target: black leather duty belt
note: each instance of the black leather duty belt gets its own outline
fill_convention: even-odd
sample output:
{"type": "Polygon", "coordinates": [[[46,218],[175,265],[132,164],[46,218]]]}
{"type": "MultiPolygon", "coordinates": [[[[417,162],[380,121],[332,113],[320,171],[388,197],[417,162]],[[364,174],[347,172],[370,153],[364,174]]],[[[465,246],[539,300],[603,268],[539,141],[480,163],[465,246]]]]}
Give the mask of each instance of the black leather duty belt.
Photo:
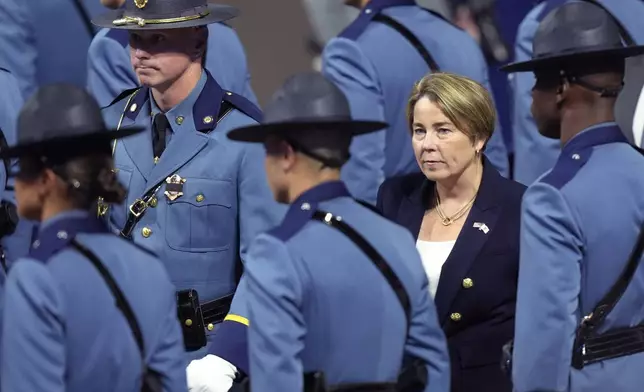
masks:
{"type": "Polygon", "coordinates": [[[397,392],[396,384],[386,383],[362,383],[360,384],[342,384],[337,386],[333,386],[329,387],[329,392],[397,392]]]}
{"type": "Polygon", "coordinates": [[[208,324],[217,324],[223,322],[230,309],[233,297],[233,294],[222,297],[218,299],[206,302],[201,304],[201,307],[204,323],[208,329],[208,324]]]}
{"type": "Polygon", "coordinates": [[[573,366],[578,369],[582,368],[586,365],[601,361],[630,355],[642,352],[644,352],[644,324],[634,327],[617,329],[612,331],[608,331],[602,334],[589,337],[581,337],[577,339],[575,354],[573,357],[573,366]]]}
{"type": "Polygon", "coordinates": [[[323,372],[309,372],[304,374],[304,392],[398,392],[397,384],[393,383],[386,383],[382,382],[378,383],[350,383],[327,386],[323,372]]]}
{"type": "Polygon", "coordinates": [[[187,351],[193,351],[199,349],[207,344],[206,329],[211,332],[214,328],[214,325],[223,322],[230,309],[233,297],[233,293],[210,301],[200,303],[197,291],[193,289],[188,289],[177,292],[177,313],[181,324],[184,340],[184,346],[187,351]]]}

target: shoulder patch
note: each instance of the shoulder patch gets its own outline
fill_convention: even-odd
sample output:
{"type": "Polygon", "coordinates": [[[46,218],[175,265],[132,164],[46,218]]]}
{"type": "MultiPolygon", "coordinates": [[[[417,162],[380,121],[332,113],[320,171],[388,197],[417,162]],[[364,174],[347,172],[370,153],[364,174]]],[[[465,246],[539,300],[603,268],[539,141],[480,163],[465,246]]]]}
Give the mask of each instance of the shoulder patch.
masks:
{"type": "Polygon", "coordinates": [[[261,110],[253,103],[244,97],[240,95],[230,91],[226,91],[224,95],[224,100],[228,102],[238,110],[242,112],[256,121],[261,122],[263,118],[263,114],[261,110]]]}
{"type": "Polygon", "coordinates": [[[116,41],[124,48],[126,48],[129,44],[129,34],[127,30],[123,29],[110,29],[105,36],[106,37],[112,39],[116,41]]]}
{"type": "Polygon", "coordinates": [[[137,91],[142,87],[139,87],[141,86],[126,90],[122,92],[107,105],[101,108],[101,109],[105,109],[126,98],[133,94],[133,93],[137,91]]]}
{"type": "Polygon", "coordinates": [[[553,168],[549,173],[542,177],[539,182],[547,184],[559,189],[563,188],[567,183],[571,181],[583,166],[587,163],[591,156],[593,151],[592,146],[571,154],[566,154],[562,152],[553,168]]]}

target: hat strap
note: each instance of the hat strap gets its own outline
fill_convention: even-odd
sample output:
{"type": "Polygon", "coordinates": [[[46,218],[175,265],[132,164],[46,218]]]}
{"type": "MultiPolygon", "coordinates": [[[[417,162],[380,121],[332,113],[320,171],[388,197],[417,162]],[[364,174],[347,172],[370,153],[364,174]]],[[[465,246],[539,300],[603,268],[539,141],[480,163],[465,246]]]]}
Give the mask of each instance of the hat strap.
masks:
{"type": "Polygon", "coordinates": [[[117,26],[122,26],[132,24],[137,24],[141,27],[143,27],[147,24],[162,24],[182,22],[187,21],[199,19],[207,16],[210,12],[207,10],[194,15],[185,16],[179,17],[159,19],[145,19],[140,17],[136,17],[124,16],[123,18],[114,20],[112,23],[117,26]]]}
{"type": "Polygon", "coordinates": [[[608,88],[595,86],[587,82],[582,80],[578,77],[574,76],[566,76],[568,82],[572,84],[576,84],[589,90],[599,93],[601,97],[617,97],[621,91],[625,83],[622,80],[621,86],[617,88],[608,88]]]}
{"type": "Polygon", "coordinates": [[[334,158],[324,157],[316,153],[305,147],[301,144],[295,141],[291,138],[285,138],[284,140],[296,151],[308,156],[323,163],[323,168],[326,167],[338,169],[342,167],[345,162],[339,159],[334,158]]]}

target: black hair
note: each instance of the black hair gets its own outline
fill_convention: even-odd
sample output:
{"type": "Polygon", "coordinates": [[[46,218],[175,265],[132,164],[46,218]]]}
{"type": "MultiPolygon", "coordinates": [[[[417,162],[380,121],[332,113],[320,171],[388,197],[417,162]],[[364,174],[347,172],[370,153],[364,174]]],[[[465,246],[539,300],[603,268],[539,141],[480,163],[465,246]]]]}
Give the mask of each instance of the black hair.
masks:
{"type": "Polygon", "coordinates": [[[89,148],[81,155],[68,156],[40,155],[32,155],[19,158],[20,171],[17,178],[27,181],[35,179],[42,174],[43,170],[49,168],[68,185],[67,195],[71,202],[76,208],[90,210],[100,196],[105,203],[119,204],[123,202],[127,193],[126,189],[118,180],[113,165],[113,159],[109,148],[89,148]]]}

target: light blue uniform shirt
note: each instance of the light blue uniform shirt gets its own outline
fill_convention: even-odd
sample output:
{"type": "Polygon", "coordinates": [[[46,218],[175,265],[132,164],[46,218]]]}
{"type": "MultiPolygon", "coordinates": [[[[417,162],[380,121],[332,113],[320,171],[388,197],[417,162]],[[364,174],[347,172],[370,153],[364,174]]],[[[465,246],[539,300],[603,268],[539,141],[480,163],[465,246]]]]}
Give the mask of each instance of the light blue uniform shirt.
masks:
{"type": "Polygon", "coordinates": [[[165,392],[186,391],[185,366],[181,331],[176,312],[175,290],[162,263],[148,252],[109,233],[106,225],[85,211],[69,211],[58,215],[42,224],[39,235],[29,255],[16,261],[10,270],[4,288],[4,307],[2,315],[1,364],[1,390],[18,392],[37,391],[60,392],[139,392],[142,367],[141,354],[126,319],[115,303],[115,299],[105,281],[91,262],[70,244],[73,239],[95,254],[113,277],[133,311],[141,330],[145,348],[145,363],[159,375],[161,384],[165,392]]]}
{"type": "MultiPolygon", "coordinates": [[[[571,367],[572,352],[576,329],[583,317],[589,314],[617,280],[628,260],[644,220],[644,157],[630,145],[615,123],[604,123],[587,129],[566,143],[555,166],[529,187],[524,196],[522,210],[519,277],[512,377],[516,392],[604,392],[608,391],[633,392],[642,391],[642,370],[644,366],[644,352],[588,365],[579,371],[571,367]]],[[[638,325],[644,321],[644,262],[640,264],[630,285],[599,331],[638,325]]]]}
{"type": "Polygon", "coordinates": [[[405,356],[412,356],[421,360],[428,373],[428,384],[424,392],[448,392],[450,387],[449,361],[446,341],[429,294],[428,281],[413,239],[407,230],[388,221],[378,214],[355,202],[342,182],[327,182],[306,191],[292,204],[282,224],[268,233],[259,235],[252,245],[248,256],[244,278],[249,319],[248,338],[249,365],[252,390],[271,392],[302,391],[304,373],[322,371],[329,385],[350,383],[383,382],[395,383],[405,356]],[[313,212],[319,209],[332,213],[359,232],[382,256],[400,280],[410,299],[410,325],[396,295],[383,275],[361,249],[339,231],[311,219],[313,212]]]}
{"type": "MultiPolygon", "coordinates": [[[[0,66],[8,68],[17,77],[24,100],[29,99],[35,92],[38,87],[57,82],[68,82],[80,87],[85,87],[89,44],[92,38],[72,0],[0,0],[0,62],[0,66]]],[[[98,0],[80,0],[90,18],[104,12],[104,8],[98,0]]]]}
{"type": "MultiPolygon", "coordinates": [[[[129,189],[126,202],[122,205],[110,207],[109,219],[115,229],[122,230],[127,219],[129,206],[148,191],[154,191],[156,203],[148,208],[134,228],[132,235],[134,241],[158,254],[178,290],[197,289],[201,303],[234,293],[237,285],[236,274],[239,263],[244,261],[251,241],[259,234],[278,224],[285,210],[274,201],[267,183],[263,165],[265,156],[262,146],[230,141],[226,135],[229,130],[254,123],[261,119],[261,112],[249,101],[241,96],[223,89],[206,70],[196,86],[186,99],[166,113],[172,129],[172,136],[159,160],[155,165],[152,149],[151,132],[153,106],[150,88],[143,87],[103,111],[109,127],[145,126],[146,131],[118,141],[114,150],[115,164],[120,181],[129,189]],[[166,179],[176,174],[183,179],[182,194],[173,199],[166,195],[166,179]],[[217,122],[222,103],[232,105],[232,110],[217,122]]],[[[189,354],[193,358],[202,357],[208,350],[204,349],[189,354]]],[[[206,330],[210,341],[217,331],[217,327],[206,330]]]]}

